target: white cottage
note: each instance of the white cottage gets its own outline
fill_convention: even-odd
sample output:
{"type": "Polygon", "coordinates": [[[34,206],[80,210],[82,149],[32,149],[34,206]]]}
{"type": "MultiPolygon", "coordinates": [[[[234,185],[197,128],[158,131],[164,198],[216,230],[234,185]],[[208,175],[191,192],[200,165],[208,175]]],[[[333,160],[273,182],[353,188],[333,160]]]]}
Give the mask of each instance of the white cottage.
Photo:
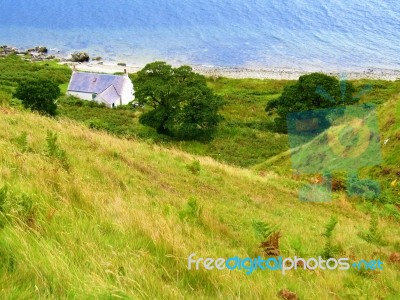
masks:
{"type": "Polygon", "coordinates": [[[83,100],[94,101],[99,103],[103,103],[108,107],[116,107],[120,105],[125,105],[134,100],[134,89],[133,84],[127,74],[121,75],[115,75],[79,72],[74,71],[71,78],[68,88],[67,93],[69,95],[75,96],[83,100]]]}

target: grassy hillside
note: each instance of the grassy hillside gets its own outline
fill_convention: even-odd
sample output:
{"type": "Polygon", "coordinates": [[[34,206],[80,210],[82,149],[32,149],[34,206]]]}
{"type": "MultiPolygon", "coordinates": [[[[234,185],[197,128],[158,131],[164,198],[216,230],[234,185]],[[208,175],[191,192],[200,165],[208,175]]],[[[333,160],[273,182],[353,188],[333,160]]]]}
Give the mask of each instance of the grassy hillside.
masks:
{"type": "MultiPolygon", "coordinates": [[[[275,116],[265,113],[265,107],[269,101],[279,96],[283,89],[291,81],[283,80],[208,78],[208,85],[217,93],[223,97],[225,104],[221,112],[225,120],[221,123],[213,140],[208,143],[195,142],[191,141],[180,142],[163,135],[157,134],[155,130],[141,125],[138,120],[142,110],[122,109],[112,110],[91,104],[79,102],[63,97],[58,101],[60,115],[82,122],[89,127],[103,130],[118,136],[130,138],[139,138],[148,142],[171,148],[177,148],[192,154],[207,156],[228,164],[243,167],[251,167],[261,164],[272,157],[280,154],[288,149],[287,136],[274,132],[273,123],[275,116]]],[[[68,67],[51,62],[30,63],[16,56],[10,56],[6,58],[0,58],[0,103],[5,102],[2,98],[9,99],[19,81],[32,77],[51,78],[59,83],[61,89],[65,93],[71,72],[68,67]]],[[[400,89],[400,81],[393,82],[378,80],[358,80],[353,82],[358,92],[367,84],[371,85],[372,89],[362,97],[362,101],[380,104],[386,102],[394,97],[400,89]]],[[[131,74],[131,78],[135,80],[135,74],[131,74]]]]}
{"type": "Polygon", "coordinates": [[[265,111],[265,107],[269,100],[279,95],[287,81],[246,79],[234,79],[218,78],[214,80],[209,79],[208,84],[214,91],[224,97],[225,105],[221,111],[224,120],[220,125],[213,140],[205,143],[193,141],[177,141],[167,136],[158,134],[154,129],[141,125],[138,120],[141,110],[119,109],[112,111],[104,107],[85,104],[66,98],[60,99],[60,114],[75,120],[83,122],[93,128],[101,129],[119,136],[130,137],[135,137],[161,144],[165,147],[176,147],[193,154],[209,156],[217,160],[238,166],[247,167],[260,163],[286,149],[287,145],[287,136],[270,131],[273,125],[273,116],[269,116],[265,111]]]}
{"type": "MultiPolygon", "coordinates": [[[[287,136],[275,132],[273,122],[275,115],[270,115],[265,112],[265,107],[270,100],[280,96],[284,86],[290,81],[280,80],[273,80],[210,78],[208,82],[209,86],[224,99],[225,105],[221,111],[224,120],[220,125],[214,138],[211,142],[205,143],[189,141],[180,142],[163,135],[157,134],[155,130],[141,125],[138,120],[141,110],[134,111],[129,109],[111,111],[106,108],[99,107],[93,108],[93,105],[78,103],[65,99],[60,101],[60,114],[82,122],[93,128],[101,129],[119,136],[139,138],[160,144],[166,147],[177,147],[182,150],[197,155],[209,156],[221,162],[243,167],[251,167],[261,164],[267,160],[288,150],[288,143],[287,136]]],[[[353,81],[357,91],[361,91],[366,84],[371,85],[372,89],[362,96],[362,102],[381,104],[388,101],[398,94],[400,87],[400,81],[362,80],[353,81]]]]}
{"type": "MultiPolygon", "coordinates": [[[[390,99],[385,101],[374,101],[372,94],[361,102],[367,103],[382,103],[376,109],[379,128],[377,132],[380,136],[380,150],[382,154],[382,161],[377,163],[377,165],[368,167],[364,167],[359,170],[359,176],[362,178],[370,178],[379,182],[381,186],[382,192],[378,200],[382,203],[386,204],[385,209],[400,219],[400,179],[400,109],[400,97],[397,93],[390,96],[390,99]]],[[[263,163],[253,167],[253,169],[259,172],[268,171],[274,171],[280,174],[290,174],[292,171],[292,154],[295,159],[299,160],[298,154],[310,153],[315,158],[320,157],[329,152],[331,147],[337,149],[341,148],[337,144],[329,145],[324,141],[326,134],[322,134],[310,143],[303,146],[301,152],[295,151],[286,151],[267,160],[263,163]]],[[[327,155],[326,161],[313,161],[321,166],[326,165],[330,165],[335,169],[346,169],[346,164],[352,163],[345,160],[338,160],[336,163],[328,160],[335,157],[327,155]]],[[[336,126],[328,131],[334,136],[339,136],[336,126]]],[[[347,174],[335,172],[341,180],[345,181],[347,174]]],[[[380,96],[377,100],[386,98],[380,96]]],[[[304,162],[307,160],[300,157],[304,162]]],[[[370,165],[376,164],[373,161],[370,165]]],[[[355,146],[354,149],[360,149],[355,146]]],[[[314,162],[308,162],[310,165],[314,162]]]]}
{"type": "Polygon", "coordinates": [[[59,122],[31,113],[0,107],[0,205],[0,298],[22,299],[87,298],[112,299],[153,299],[214,298],[275,299],[280,290],[287,289],[297,294],[301,299],[396,299],[400,293],[400,266],[389,259],[392,253],[400,251],[400,226],[391,218],[381,217],[372,239],[366,239],[364,233],[368,230],[372,214],[358,211],[350,201],[341,194],[335,194],[333,203],[300,203],[296,192],[301,182],[267,172],[259,176],[249,171],[223,165],[209,158],[194,157],[178,150],[164,148],[133,140],[123,140],[103,133],[91,131],[82,125],[63,119],[59,122]],[[291,271],[284,275],[278,272],[257,270],[250,276],[241,271],[187,270],[187,257],[193,252],[202,257],[257,256],[262,255],[255,222],[279,226],[282,236],[279,249],[282,256],[318,256],[323,252],[326,238],[322,235],[331,216],[337,216],[338,224],[333,233],[330,249],[337,257],[345,256],[354,260],[367,259],[381,259],[384,263],[384,271],[307,271],[303,270],[291,271]]]}

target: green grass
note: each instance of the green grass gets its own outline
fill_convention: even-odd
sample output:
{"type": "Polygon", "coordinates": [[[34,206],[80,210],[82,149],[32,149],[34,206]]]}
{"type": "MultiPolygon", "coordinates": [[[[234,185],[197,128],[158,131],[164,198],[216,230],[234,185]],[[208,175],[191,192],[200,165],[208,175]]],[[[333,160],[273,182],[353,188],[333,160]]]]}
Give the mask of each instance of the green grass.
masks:
{"type": "Polygon", "coordinates": [[[35,63],[23,60],[19,57],[15,55],[10,55],[4,58],[0,58],[0,89],[10,94],[13,94],[18,83],[24,80],[34,78],[49,79],[53,80],[62,86],[62,90],[66,90],[64,85],[68,82],[72,72],[67,66],[60,65],[54,61],[35,63]]]}
{"type": "MultiPolygon", "coordinates": [[[[59,101],[60,106],[59,111],[61,117],[67,117],[84,123],[90,127],[105,131],[122,137],[139,138],[171,148],[177,148],[195,155],[209,156],[221,162],[242,167],[254,167],[288,150],[287,136],[274,132],[274,115],[268,115],[265,111],[266,104],[272,99],[277,98],[283,90],[284,86],[292,82],[285,80],[232,79],[222,78],[208,78],[208,85],[217,93],[223,97],[225,104],[221,112],[224,119],[221,123],[212,141],[205,143],[193,141],[177,141],[166,136],[157,134],[155,130],[141,125],[138,120],[141,112],[127,109],[110,111],[106,108],[80,104],[74,105],[75,101],[68,101],[65,97],[59,101]]],[[[11,93],[19,81],[34,76],[44,76],[57,79],[60,84],[61,92],[66,92],[71,71],[68,67],[59,64],[55,61],[35,63],[26,62],[15,56],[11,56],[5,59],[0,59],[0,89],[11,93]]],[[[400,91],[400,81],[393,82],[378,80],[358,80],[353,82],[357,90],[361,90],[367,84],[372,86],[372,90],[361,97],[363,102],[385,103],[400,91]]],[[[130,77],[135,80],[135,73],[130,77]]]]}
{"type": "MultiPolygon", "coordinates": [[[[362,99],[361,103],[381,103],[376,108],[379,125],[380,143],[380,150],[382,154],[382,162],[378,162],[375,166],[361,168],[358,175],[362,179],[369,179],[376,180],[380,185],[382,193],[375,199],[374,203],[382,206],[381,214],[393,215],[398,219],[400,219],[399,201],[400,197],[400,149],[399,145],[400,139],[400,100],[399,96],[400,86],[400,82],[367,81],[375,87],[371,93],[366,95],[362,99]]],[[[302,151],[286,151],[257,165],[252,168],[258,172],[274,171],[280,174],[290,174],[292,171],[292,157],[298,161],[307,162],[308,166],[317,163],[315,167],[323,165],[329,165],[339,170],[347,169],[351,164],[351,160],[340,160],[336,163],[333,161],[317,161],[313,159],[321,157],[331,152],[330,146],[338,150],[340,146],[328,144],[324,140],[327,134],[323,133],[307,145],[303,146],[302,151]],[[303,154],[303,158],[298,156],[303,154]],[[311,158],[308,157],[312,154],[311,158]]],[[[340,172],[334,172],[340,181],[345,181],[348,176],[340,172]]],[[[335,132],[336,128],[332,128],[329,132],[335,136],[339,136],[339,132],[335,132]]],[[[366,81],[359,81],[356,85],[362,86],[366,81]]],[[[325,159],[334,159],[334,156],[327,155],[325,159]]],[[[374,165],[376,162],[370,162],[369,165],[374,165]]],[[[369,209],[370,202],[365,209],[369,209]]]]}
{"type": "Polygon", "coordinates": [[[96,124],[95,128],[105,130],[110,133],[126,137],[135,137],[161,144],[165,147],[176,148],[197,155],[209,156],[219,161],[238,166],[247,167],[260,163],[281,152],[287,148],[287,136],[270,131],[273,126],[273,116],[269,116],[265,111],[265,106],[269,100],[279,95],[287,81],[263,80],[244,79],[242,80],[219,78],[215,80],[209,80],[209,86],[217,93],[223,96],[225,105],[221,112],[224,119],[221,123],[212,141],[205,143],[193,141],[177,141],[166,136],[157,134],[155,130],[142,126],[138,120],[140,112],[127,109],[110,111],[106,108],[80,104],[74,105],[75,101],[68,101],[68,99],[61,99],[59,109],[60,115],[89,124],[94,120],[96,124]]]}
{"type": "Polygon", "coordinates": [[[400,252],[399,208],[400,140],[400,82],[362,80],[354,82],[358,89],[370,83],[374,90],[363,96],[362,102],[377,102],[384,162],[381,166],[362,169],[361,176],[379,180],[386,194],[380,203],[347,196],[342,188],[334,192],[330,203],[306,203],[298,201],[300,187],[314,178],[292,175],[286,135],[273,133],[273,116],[263,111],[268,101],[278,97],[287,81],[219,78],[208,80],[208,85],[224,98],[226,103],[221,113],[225,117],[211,143],[175,141],[139,124],[138,119],[141,112],[125,108],[112,110],[90,102],[83,102],[63,96],[58,102],[60,115],[56,120],[7,106],[16,84],[24,79],[39,76],[55,76],[64,92],[71,70],[54,62],[32,64],[13,57],[0,60],[0,255],[0,299],[227,299],[276,299],[280,290],[287,289],[297,294],[300,299],[396,299],[400,293],[400,266],[388,258],[395,252],[400,252]],[[382,272],[359,271],[292,271],[283,276],[280,272],[256,271],[250,276],[241,271],[188,271],[186,258],[193,252],[198,257],[263,256],[260,246],[272,227],[282,234],[279,246],[280,254],[285,257],[298,255],[307,258],[324,254],[360,260],[381,259],[385,264],[382,272]]]}
{"type": "MultiPolygon", "coordinates": [[[[224,119],[221,123],[212,141],[207,143],[192,141],[176,141],[166,136],[157,134],[153,129],[142,126],[138,120],[141,111],[118,110],[110,112],[107,108],[94,109],[86,105],[79,107],[69,106],[60,108],[61,115],[89,124],[93,118],[97,120],[97,128],[114,134],[139,138],[160,144],[166,147],[179,149],[197,155],[209,156],[219,161],[242,167],[252,167],[263,163],[269,159],[289,149],[287,136],[274,132],[274,115],[269,115],[264,111],[269,100],[279,97],[285,85],[291,81],[279,80],[235,79],[221,78],[213,79],[209,78],[207,83],[214,91],[223,97],[225,104],[221,112],[224,119]]],[[[361,80],[353,82],[359,92],[367,84],[372,86],[372,91],[362,96],[361,102],[383,103],[387,101],[400,90],[400,81],[391,82],[376,80],[361,80]]]]}
{"type": "Polygon", "coordinates": [[[386,242],[383,246],[368,242],[358,233],[369,230],[372,215],[359,211],[354,203],[339,193],[334,195],[335,201],[327,204],[298,202],[296,191],[301,183],[286,177],[270,173],[260,177],[249,171],[221,164],[209,158],[195,157],[179,150],[171,150],[135,140],[124,140],[100,132],[92,131],[78,123],[64,119],[58,121],[10,108],[0,108],[0,186],[0,211],[1,220],[0,239],[0,298],[33,299],[91,298],[110,299],[184,299],[218,298],[275,299],[281,289],[290,289],[302,299],[355,298],[381,298],[395,299],[400,292],[399,266],[390,262],[388,257],[395,251],[400,251],[400,228],[394,218],[380,217],[378,231],[386,242]],[[261,256],[260,237],[254,227],[256,223],[279,226],[282,236],[279,249],[282,256],[301,255],[305,257],[317,256],[326,251],[325,227],[332,216],[339,220],[328,242],[335,246],[336,255],[360,259],[381,259],[384,263],[384,272],[357,271],[292,271],[285,275],[270,271],[257,271],[248,276],[242,271],[188,271],[187,258],[192,252],[201,257],[261,256]],[[68,160],[68,169],[63,166],[63,160],[68,160]]]}

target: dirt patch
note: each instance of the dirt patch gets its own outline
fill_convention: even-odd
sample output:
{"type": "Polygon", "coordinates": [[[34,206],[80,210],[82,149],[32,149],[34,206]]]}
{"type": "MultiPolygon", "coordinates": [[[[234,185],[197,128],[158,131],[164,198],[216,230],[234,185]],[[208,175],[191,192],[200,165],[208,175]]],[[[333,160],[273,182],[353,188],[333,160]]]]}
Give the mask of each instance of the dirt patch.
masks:
{"type": "Polygon", "coordinates": [[[278,295],[281,299],[290,300],[297,300],[299,299],[296,293],[290,291],[286,289],[282,289],[284,290],[279,291],[278,295]]]}
{"type": "Polygon", "coordinates": [[[396,252],[395,252],[391,254],[389,258],[389,259],[391,263],[400,264],[400,253],[396,252]]]}

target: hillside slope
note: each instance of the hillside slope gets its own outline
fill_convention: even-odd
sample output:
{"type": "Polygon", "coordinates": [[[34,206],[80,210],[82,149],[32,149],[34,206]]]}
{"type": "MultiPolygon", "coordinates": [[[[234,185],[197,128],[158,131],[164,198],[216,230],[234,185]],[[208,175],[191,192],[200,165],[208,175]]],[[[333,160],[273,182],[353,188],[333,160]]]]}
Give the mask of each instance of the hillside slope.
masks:
{"type": "Polygon", "coordinates": [[[119,139],[106,134],[92,131],[67,119],[58,121],[26,112],[0,107],[0,268],[0,298],[98,298],[102,299],[157,298],[177,299],[182,298],[253,298],[274,299],[281,289],[290,289],[302,299],[341,299],[367,297],[372,298],[385,297],[393,299],[400,294],[400,267],[389,260],[391,253],[400,251],[400,227],[392,219],[380,218],[378,228],[382,242],[377,244],[360,238],[359,233],[368,229],[371,216],[358,211],[343,196],[333,203],[302,203],[298,201],[297,190],[300,183],[268,172],[258,176],[246,170],[226,166],[204,157],[194,157],[176,150],[166,150],[157,146],[119,139]],[[193,252],[199,257],[256,257],[262,254],[259,247],[261,241],[255,233],[253,222],[260,221],[279,226],[282,236],[280,243],[280,254],[287,257],[297,255],[307,258],[320,255],[326,241],[322,235],[331,216],[338,216],[338,223],[333,236],[337,257],[349,257],[355,260],[366,259],[382,259],[385,267],[383,271],[292,271],[284,275],[278,272],[257,270],[250,276],[241,271],[187,270],[187,257],[193,252]],[[58,134],[57,142],[52,132],[58,134]]]}
{"type": "MultiPolygon", "coordinates": [[[[383,192],[380,198],[384,202],[396,203],[400,206],[400,98],[400,95],[392,96],[389,100],[381,104],[374,109],[375,112],[371,118],[376,118],[378,123],[373,133],[379,137],[380,149],[382,159],[366,163],[364,159],[357,153],[353,153],[354,162],[345,159],[341,159],[334,161],[335,155],[325,155],[332,150],[336,151],[343,148],[339,143],[338,139],[328,143],[326,141],[327,136],[340,137],[339,131],[343,125],[350,126],[355,119],[353,121],[343,122],[338,126],[333,126],[327,130],[328,135],[324,132],[308,143],[300,147],[280,153],[261,164],[254,166],[253,169],[259,172],[267,170],[274,171],[282,175],[292,173],[292,162],[297,163],[298,167],[311,170],[314,166],[315,170],[322,166],[331,166],[331,169],[344,170],[351,168],[356,169],[356,164],[363,164],[359,161],[363,159],[366,166],[359,169],[359,176],[365,178],[371,178],[379,182],[383,192]],[[308,155],[312,156],[305,166],[306,158],[300,155],[308,155]],[[325,159],[321,161],[318,157],[323,157],[324,155],[325,159]],[[296,162],[303,162],[303,166],[296,162]]],[[[354,143],[349,149],[354,152],[362,149],[362,144],[358,144],[354,143]]],[[[341,153],[342,157],[346,157],[345,153],[341,153]]],[[[364,153],[368,158],[368,151],[364,153]]],[[[374,155],[369,155],[369,157],[374,157],[374,155]]],[[[371,141],[365,139],[368,143],[371,141]]],[[[398,213],[400,215],[400,209],[398,213]]]]}

